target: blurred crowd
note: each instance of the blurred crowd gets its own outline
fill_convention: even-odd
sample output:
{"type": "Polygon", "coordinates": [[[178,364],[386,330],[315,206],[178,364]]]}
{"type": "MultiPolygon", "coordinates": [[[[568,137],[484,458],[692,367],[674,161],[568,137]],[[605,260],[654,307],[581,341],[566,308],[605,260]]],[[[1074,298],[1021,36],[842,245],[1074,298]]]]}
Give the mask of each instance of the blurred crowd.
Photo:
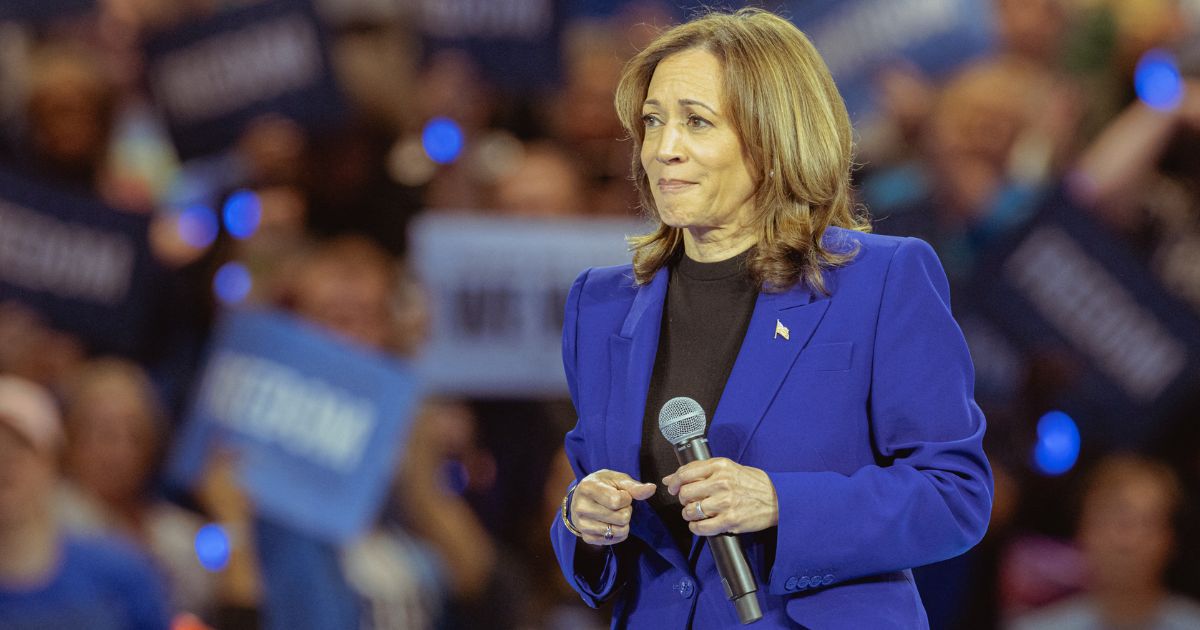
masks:
{"type": "MultiPolygon", "coordinates": [[[[154,303],[139,347],[118,357],[50,324],[34,306],[0,300],[0,627],[45,627],[44,620],[73,620],[94,628],[97,610],[130,628],[590,628],[607,626],[606,613],[585,608],[558,573],[546,532],[571,474],[559,447],[574,420],[569,400],[423,399],[379,518],[367,534],[337,547],[261,517],[237,481],[238,453],[216,452],[195,489],[172,488],[161,476],[163,459],[180,427],[215,319],[231,300],[213,290],[215,275],[233,260],[249,272],[248,292],[231,301],[286,310],[360,348],[399,357],[417,357],[430,325],[426,292],[410,267],[407,227],[418,214],[464,210],[526,218],[637,216],[629,148],[611,103],[622,62],[681,13],[672,4],[606,2],[604,11],[562,2],[561,74],[544,88],[516,90],[491,82],[468,51],[426,45],[408,2],[324,0],[316,6],[330,34],[331,60],[348,114],[319,128],[270,114],[248,122],[227,152],[182,161],[148,92],[144,40],[255,0],[100,0],[92,9],[34,23],[0,21],[0,166],[28,180],[101,201],[115,212],[148,217],[154,303]],[[220,229],[211,239],[194,238],[192,204],[217,206],[248,192],[261,211],[256,231],[242,239],[220,229]],[[422,142],[422,129],[435,116],[452,119],[463,136],[462,153],[446,164],[432,159],[422,142]],[[231,544],[224,567],[210,571],[197,559],[196,542],[206,523],[221,523],[231,544]]],[[[901,60],[878,71],[878,115],[861,121],[855,185],[879,232],[923,237],[938,249],[956,296],[971,292],[980,253],[1030,220],[1047,197],[1062,200],[1129,248],[1178,300],[1200,317],[1200,266],[1167,264],[1200,244],[1200,3],[1193,0],[993,0],[999,38],[993,51],[936,78],[901,60]],[[1156,48],[1175,54],[1183,72],[1181,100],[1168,108],[1148,103],[1133,88],[1136,65],[1156,48]]],[[[1015,375],[1012,389],[978,394],[989,420],[988,454],[997,472],[995,509],[987,539],[968,555],[916,572],[934,628],[1200,628],[1195,513],[1200,491],[1200,408],[1193,397],[1162,420],[1144,443],[1086,445],[1077,467],[1049,476],[1030,462],[1036,424],[1073,368],[1049,349],[1015,375]]]]}

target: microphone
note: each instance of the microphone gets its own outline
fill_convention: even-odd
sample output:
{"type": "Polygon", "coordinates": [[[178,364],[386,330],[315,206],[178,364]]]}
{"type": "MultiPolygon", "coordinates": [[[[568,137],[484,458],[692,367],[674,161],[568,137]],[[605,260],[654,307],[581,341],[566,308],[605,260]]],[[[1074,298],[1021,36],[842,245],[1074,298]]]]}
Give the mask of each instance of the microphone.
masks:
{"type": "MultiPolygon", "coordinates": [[[[708,537],[709,544],[728,599],[733,602],[740,622],[745,625],[763,618],[756,594],[757,585],[736,535],[724,533],[708,537]]],[[[681,466],[690,462],[710,459],[711,455],[705,437],[706,419],[704,411],[696,401],[687,397],[676,397],[666,402],[659,412],[659,427],[662,434],[675,448],[676,455],[681,466]]]]}

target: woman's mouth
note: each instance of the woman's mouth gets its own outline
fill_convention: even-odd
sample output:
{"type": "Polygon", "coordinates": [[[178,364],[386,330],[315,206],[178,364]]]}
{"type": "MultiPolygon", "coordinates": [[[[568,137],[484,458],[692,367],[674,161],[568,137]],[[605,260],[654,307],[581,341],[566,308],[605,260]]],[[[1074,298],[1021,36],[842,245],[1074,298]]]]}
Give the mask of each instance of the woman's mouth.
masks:
{"type": "Polygon", "coordinates": [[[657,184],[660,191],[664,193],[672,193],[684,191],[697,184],[690,181],[675,179],[658,179],[657,184]]]}

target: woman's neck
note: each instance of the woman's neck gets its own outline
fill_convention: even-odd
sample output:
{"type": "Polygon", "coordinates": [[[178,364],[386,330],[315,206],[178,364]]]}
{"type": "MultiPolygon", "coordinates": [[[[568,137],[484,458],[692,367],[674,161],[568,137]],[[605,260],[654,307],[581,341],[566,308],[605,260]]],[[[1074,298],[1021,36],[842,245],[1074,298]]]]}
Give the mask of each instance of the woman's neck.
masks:
{"type": "Polygon", "coordinates": [[[752,230],[742,229],[730,232],[730,228],[706,228],[688,227],[683,230],[684,252],[687,257],[698,262],[716,262],[732,258],[752,247],[757,243],[757,236],[752,230]]]}

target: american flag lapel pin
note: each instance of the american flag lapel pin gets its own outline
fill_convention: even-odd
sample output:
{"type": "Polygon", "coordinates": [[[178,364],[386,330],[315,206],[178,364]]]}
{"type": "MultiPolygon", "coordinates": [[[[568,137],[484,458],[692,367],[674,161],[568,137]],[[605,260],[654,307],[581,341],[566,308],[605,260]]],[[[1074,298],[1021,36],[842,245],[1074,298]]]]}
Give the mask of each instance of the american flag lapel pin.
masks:
{"type": "Polygon", "coordinates": [[[781,321],[777,319],[774,338],[778,339],[777,338],[781,336],[786,340],[790,340],[789,330],[781,321]]]}

